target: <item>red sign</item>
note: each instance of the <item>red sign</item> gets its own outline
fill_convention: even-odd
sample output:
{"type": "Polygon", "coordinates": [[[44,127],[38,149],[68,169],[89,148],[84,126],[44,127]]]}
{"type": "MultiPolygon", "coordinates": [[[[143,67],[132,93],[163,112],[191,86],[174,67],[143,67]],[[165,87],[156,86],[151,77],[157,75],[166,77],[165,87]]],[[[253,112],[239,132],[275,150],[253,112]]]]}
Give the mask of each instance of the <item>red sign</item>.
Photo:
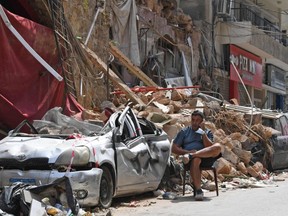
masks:
{"type": "MultiPolygon", "coordinates": [[[[233,45],[230,45],[230,59],[234,64],[238,72],[244,83],[244,84],[258,88],[262,88],[262,59],[259,57],[248,52],[233,45]]],[[[236,71],[231,62],[230,64],[230,80],[240,82],[239,76],[238,76],[236,71]]]]}

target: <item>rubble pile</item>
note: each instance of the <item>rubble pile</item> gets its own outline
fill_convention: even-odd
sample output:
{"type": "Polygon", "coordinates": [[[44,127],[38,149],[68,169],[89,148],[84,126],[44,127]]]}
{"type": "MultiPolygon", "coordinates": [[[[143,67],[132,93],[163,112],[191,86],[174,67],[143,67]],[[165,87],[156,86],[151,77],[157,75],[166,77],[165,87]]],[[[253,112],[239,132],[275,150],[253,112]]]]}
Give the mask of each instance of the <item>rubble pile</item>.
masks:
{"type": "MultiPolygon", "coordinates": [[[[219,142],[222,146],[222,157],[217,162],[216,166],[219,179],[223,181],[227,178],[236,177],[253,177],[261,179],[265,177],[267,172],[265,161],[269,158],[273,150],[272,146],[269,139],[272,135],[271,129],[262,125],[258,113],[249,117],[242,113],[226,109],[225,104],[226,102],[208,99],[205,95],[199,95],[196,89],[192,94],[184,89],[169,90],[171,91],[138,92],[137,94],[142,101],[146,103],[146,106],[134,105],[133,109],[139,116],[144,117],[153,122],[167,133],[171,142],[179,130],[184,127],[190,125],[190,115],[196,109],[201,109],[204,113],[206,117],[206,127],[210,129],[214,135],[214,142],[219,142]],[[260,143],[266,151],[262,161],[255,161],[253,150],[255,143],[260,143]],[[249,124],[251,118],[253,124],[249,124]]],[[[129,102],[124,96],[114,96],[112,109],[121,109],[129,102]]],[[[91,111],[85,111],[85,119],[97,116],[102,116],[102,121],[104,115],[100,113],[91,115],[86,115],[91,111]]],[[[213,175],[209,175],[209,172],[202,172],[205,178],[211,179],[213,175]]]]}
{"type": "Polygon", "coordinates": [[[191,16],[184,13],[182,9],[178,7],[177,2],[176,0],[162,0],[158,1],[152,0],[138,0],[137,3],[138,6],[146,7],[157,14],[158,15],[163,17],[166,18],[168,23],[172,25],[177,26],[182,29],[187,33],[192,33],[193,29],[193,24],[191,16]]]}

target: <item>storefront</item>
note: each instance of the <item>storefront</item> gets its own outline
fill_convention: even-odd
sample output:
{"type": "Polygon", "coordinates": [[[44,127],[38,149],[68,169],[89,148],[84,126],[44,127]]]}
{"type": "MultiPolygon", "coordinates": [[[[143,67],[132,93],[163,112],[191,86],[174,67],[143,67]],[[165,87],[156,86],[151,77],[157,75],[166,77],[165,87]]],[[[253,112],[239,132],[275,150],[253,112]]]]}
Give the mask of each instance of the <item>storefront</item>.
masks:
{"type": "Polygon", "coordinates": [[[230,69],[230,84],[229,82],[230,90],[230,94],[229,99],[236,98],[240,105],[247,105],[251,104],[248,95],[249,94],[253,104],[258,107],[262,106],[262,102],[263,96],[261,92],[262,86],[262,79],[263,75],[262,64],[262,58],[251,53],[236,46],[231,44],[229,48],[230,66],[229,71],[230,69]]]}
{"type": "Polygon", "coordinates": [[[265,71],[263,79],[263,84],[264,82],[263,88],[266,92],[266,96],[267,98],[265,106],[265,108],[269,108],[273,109],[284,110],[285,98],[286,91],[285,76],[286,72],[280,68],[272,64],[266,64],[265,67],[265,71]]]}

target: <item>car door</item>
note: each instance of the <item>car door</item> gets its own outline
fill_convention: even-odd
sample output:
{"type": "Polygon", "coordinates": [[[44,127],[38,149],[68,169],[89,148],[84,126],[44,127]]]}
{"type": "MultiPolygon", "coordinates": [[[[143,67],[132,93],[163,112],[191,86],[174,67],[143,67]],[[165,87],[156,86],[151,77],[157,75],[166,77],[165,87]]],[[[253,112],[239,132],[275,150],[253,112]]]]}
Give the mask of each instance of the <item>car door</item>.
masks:
{"type": "Polygon", "coordinates": [[[280,169],[287,168],[288,166],[288,119],[286,115],[282,115],[279,119],[276,120],[275,125],[275,129],[281,131],[281,135],[280,135],[276,137],[276,141],[273,144],[274,151],[271,163],[273,169],[280,169]]]}
{"type": "Polygon", "coordinates": [[[133,194],[143,192],[149,190],[149,181],[146,176],[149,171],[149,162],[151,158],[149,151],[149,147],[146,142],[145,138],[144,138],[138,121],[131,109],[126,112],[125,117],[121,120],[122,122],[120,128],[120,139],[117,139],[116,147],[117,161],[117,182],[116,195],[133,194]]]}

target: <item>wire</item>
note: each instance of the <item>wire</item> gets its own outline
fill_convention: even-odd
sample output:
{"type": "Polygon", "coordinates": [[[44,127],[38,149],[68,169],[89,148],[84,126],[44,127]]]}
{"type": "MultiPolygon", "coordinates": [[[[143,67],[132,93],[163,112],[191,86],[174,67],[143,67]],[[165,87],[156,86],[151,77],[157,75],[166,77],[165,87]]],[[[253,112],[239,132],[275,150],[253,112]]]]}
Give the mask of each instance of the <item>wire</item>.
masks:
{"type": "Polygon", "coordinates": [[[247,95],[251,105],[251,113],[249,126],[245,133],[246,136],[247,134],[247,133],[250,129],[252,125],[252,122],[253,118],[252,120],[253,115],[253,111],[254,105],[247,89],[237,69],[233,61],[230,58],[230,63],[231,63],[238,77],[241,82],[244,89],[247,95]]]}

